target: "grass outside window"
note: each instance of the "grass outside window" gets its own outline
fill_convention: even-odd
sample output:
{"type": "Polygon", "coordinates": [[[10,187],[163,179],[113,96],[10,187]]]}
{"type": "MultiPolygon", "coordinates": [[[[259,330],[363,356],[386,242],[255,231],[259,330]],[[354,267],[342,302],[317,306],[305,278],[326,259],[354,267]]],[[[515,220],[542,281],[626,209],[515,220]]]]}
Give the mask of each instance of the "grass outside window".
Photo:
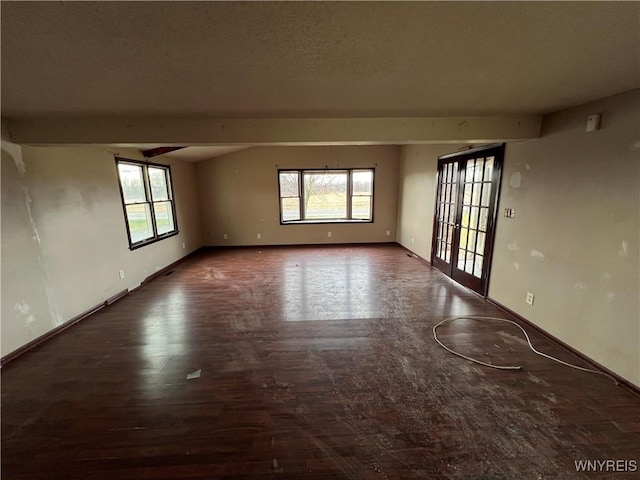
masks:
{"type": "Polygon", "coordinates": [[[279,170],[278,175],[280,202],[280,219],[282,224],[309,223],[359,222],[373,222],[373,194],[374,169],[326,169],[324,170],[279,170]]]}
{"type": "Polygon", "coordinates": [[[145,163],[126,159],[116,158],[117,169],[130,249],[134,249],[174,235],[178,233],[172,187],[170,166],[145,163]]]}

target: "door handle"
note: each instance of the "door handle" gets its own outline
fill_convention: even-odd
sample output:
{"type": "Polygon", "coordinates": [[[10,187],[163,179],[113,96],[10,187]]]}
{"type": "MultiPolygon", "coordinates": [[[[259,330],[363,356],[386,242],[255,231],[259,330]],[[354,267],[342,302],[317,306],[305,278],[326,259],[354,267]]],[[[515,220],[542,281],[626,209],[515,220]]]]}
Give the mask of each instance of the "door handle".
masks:
{"type": "Polygon", "coordinates": [[[458,229],[460,228],[460,224],[455,224],[455,228],[458,229]]]}

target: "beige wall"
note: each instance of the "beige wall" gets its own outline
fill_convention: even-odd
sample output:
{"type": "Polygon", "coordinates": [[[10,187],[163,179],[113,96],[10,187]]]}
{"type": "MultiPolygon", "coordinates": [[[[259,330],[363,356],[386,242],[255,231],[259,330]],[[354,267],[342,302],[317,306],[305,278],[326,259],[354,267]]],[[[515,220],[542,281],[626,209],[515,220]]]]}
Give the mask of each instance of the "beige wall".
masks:
{"type": "Polygon", "coordinates": [[[538,140],[507,145],[499,213],[505,208],[515,209],[514,219],[498,218],[492,273],[489,296],[530,320],[552,334],[635,384],[640,386],[640,267],[639,248],[640,174],[640,89],[545,117],[543,121],[543,137],[538,140]],[[585,133],[587,115],[602,113],[602,124],[600,131],[585,133]],[[536,294],[533,307],[525,304],[526,291],[536,294]]]}
{"type": "MultiPolygon", "coordinates": [[[[171,164],[180,234],[134,251],[129,250],[114,158],[114,150],[96,147],[21,147],[2,141],[2,329],[1,354],[5,355],[119,292],[139,285],[146,277],[201,246],[201,240],[194,165],[175,161],[171,164]],[[118,278],[120,269],[125,270],[125,279],[118,278]]],[[[117,152],[126,158],[139,159],[141,155],[135,150],[122,149],[117,152]]]]}
{"type": "MultiPolygon", "coordinates": [[[[542,138],[525,142],[507,143],[489,296],[636,385],[640,385],[640,218],[640,90],[636,90],[544,117],[542,138]],[[602,113],[601,130],[585,133],[587,115],[602,113]],[[501,216],[503,208],[514,208],[516,218],[508,219],[501,216]],[[527,291],[535,294],[534,306],[524,303],[527,291]]],[[[454,145],[412,145],[402,147],[399,180],[397,241],[427,260],[430,256],[438,156],[459,149],[454,145]]]]}
{"type": "Polygon", "coordinates": [[[397,232],[396,236],[397,242],[426,260],[430,261],[437,174],[437,160],[439,156],[457,151],[461,145],[443,144],[428,145],[409,145],[401,147],[400,171],[398,193],[397,232]]]}
{"type": "Polygon", "coordinates": [[[399,148],[394,146],[316,146],[312,147],[256,147],[198,163],[197,169],[199,193],[203,232],[205,244],[214,246],[231,245],[264,245],[332,243],[395,242],[397,187],[397,172],[399,148]],[[369,224],[310,224],[280,225],[277,168],[330,168],[375,167],[374,222],[369,224]],[[256,238],[259,232],[262,239],[256,238]]]}

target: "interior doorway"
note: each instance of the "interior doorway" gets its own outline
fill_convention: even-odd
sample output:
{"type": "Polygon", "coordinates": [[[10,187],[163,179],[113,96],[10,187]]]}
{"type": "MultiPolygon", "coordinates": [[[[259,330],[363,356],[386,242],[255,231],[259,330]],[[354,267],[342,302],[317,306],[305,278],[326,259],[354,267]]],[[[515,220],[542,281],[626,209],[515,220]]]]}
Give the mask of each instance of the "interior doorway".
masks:
{"type": "Polygon", "coordinates": [[[487,292],[493,248],[498,200],[504,154],[504,144],[494,144],[438,157],[438,175],[431,257],[431,264],[459,283],[484,296],[487,292]]]}

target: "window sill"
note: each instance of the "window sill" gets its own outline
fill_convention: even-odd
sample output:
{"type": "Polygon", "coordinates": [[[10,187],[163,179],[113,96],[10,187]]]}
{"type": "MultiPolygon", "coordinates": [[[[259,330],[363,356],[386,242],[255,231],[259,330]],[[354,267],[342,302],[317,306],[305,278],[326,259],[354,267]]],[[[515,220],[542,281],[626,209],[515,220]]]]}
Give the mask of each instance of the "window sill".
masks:
{"type": "Polygon", "coordinates": [[[373,223],[373,220],[343,219],[327,219],[325,220],[303,220],[285,221],[281,221],[281,225],[302,225],[325,224],[364,224],[373,223]]]}
{"type": "Polygon", "coordinates": [[[129,249],[133,250],[149,245],[174,236],[179,234],[179,230],[174,231],[170,232],[161,236],[155,237],[150,238],[150,239],[139,242],[138,243],[130,244],[129,249]]]}

